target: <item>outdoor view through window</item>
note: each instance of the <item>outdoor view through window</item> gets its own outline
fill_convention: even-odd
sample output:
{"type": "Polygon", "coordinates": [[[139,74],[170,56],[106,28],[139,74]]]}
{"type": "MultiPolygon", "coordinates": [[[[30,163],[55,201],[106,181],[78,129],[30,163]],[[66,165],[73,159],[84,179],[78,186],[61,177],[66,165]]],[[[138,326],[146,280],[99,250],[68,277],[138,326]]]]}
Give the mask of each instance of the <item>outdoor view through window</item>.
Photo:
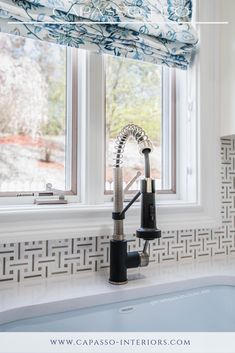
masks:
{"type": "Polygon", "coordinates": [[[45,189],[48,182],[52,183],[54,188],[65,190],[65,165],[66,115],[66,47],[54,45],[10,35],[0,34],[0,155],[0,192],[40,191],[45,189]]]}
{"type": "MultiPolygon", "coordinates": [[[[161,157],[161,141],[162,119],[162,70],[159,66],[139,61],[135,61],[108,56],[106,56],[106,153],[106,177],[105,188],[106,192],[112,191],[113,187],[112,182],[112,170],[116,137],[120,131],[126,124],[133,123],[138,125],[143,128],[150,138],[154,146],[154,150],[151,156],[151,168],[152,176],[156,181],[157,188],[161,190],[161,168],[162,164],[161,157]]],[[[143,157],[139,154],[137,146],[135,141],[131,140],[126,144],[124,156],[124,183],[127,184],[136,174],[140,170],[143,174],[143,157]]],[[[136,190],[138,187],[138,182],[133,184],[132,190],[136,190]]]]}

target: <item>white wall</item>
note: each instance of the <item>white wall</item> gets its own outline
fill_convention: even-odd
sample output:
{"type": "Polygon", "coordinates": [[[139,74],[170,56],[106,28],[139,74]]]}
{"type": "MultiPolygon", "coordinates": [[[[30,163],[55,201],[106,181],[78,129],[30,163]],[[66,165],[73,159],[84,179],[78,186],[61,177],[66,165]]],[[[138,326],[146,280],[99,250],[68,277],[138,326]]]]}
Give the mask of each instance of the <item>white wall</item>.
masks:
{"type": "Polygon", "coordinates": [[[229,21],[229,25],[220,25],[220,43],[221,49],[220,53],[221,67],[220,66],[221,87],[221,136],[235,135],[235,0],[220,0],[221,12],[220,21],[229,21]]]}

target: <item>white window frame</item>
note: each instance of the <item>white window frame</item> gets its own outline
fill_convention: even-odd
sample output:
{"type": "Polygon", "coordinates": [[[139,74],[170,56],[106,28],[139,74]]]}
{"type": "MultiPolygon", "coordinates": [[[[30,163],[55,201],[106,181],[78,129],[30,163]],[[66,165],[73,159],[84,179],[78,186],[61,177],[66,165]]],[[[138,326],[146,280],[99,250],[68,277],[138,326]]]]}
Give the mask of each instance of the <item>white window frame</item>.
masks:
{"type": "MultiPolygon", "coordinates": [[[[176,75],[175,70],[170,70],[166,67],[160,67],[161,71],[161,142],[161,158],[162,162],[161,169],[162,167],[161,176],[161,189],[156,191],[158,195],[164,194],[163,199],[168,198],[173,199],[177,199],[176,192],[176,119],[176,82],[175,77],[176,75]]],[[[100,71],[105,70],[103,74],[104,80],[108,80],[106,73],[106,58],[102,58],[104,62],[99,68],[96,64],[92,70],[96,70],[100,71]]],[[[104,179],[104,201],[111,201],[113,196],[112,191],[105,190],[105,176],[104,179]]],[[[138,190],[131,190],[126,193],[125,199],[129,201],[138,190]]],[[[99,84],[96,90],[104,90],[104,94],[108,94],[105,91],[105,82],[103,87],[99,84]]],[[[104,113],[101,124],[106,124],[104,116],[105,116],[105,111],[104,113]]],[[[104,153],[105,157],[107,146],[105,146],[105,150],[98,153],[104,153]]],[[[106,98],[104,95],[103,101],[105,105],[106,98]]],[[[151,153],[150,161],[153,158],[151,153]]],[[[106,164],[102,167],[106,168],[106,164]]]]}
{"type": "Polygon", "coordinates": [[[162,187],[161,194],[172,194],[176,194],[176,182],[177,178],[176,173],[176,128],[177,120],[176,111],[177,107],[176,102],[176,73],[174,69],[170,71],[167,67],[163,67],[162,74],[162,142],[163,140],[162,149],[162,187]]]}
{"type": "MultiPolygon", "coordinates": [[[[80,175],[80,179],[84,181],[84,186],[80,189],[84,190],[81,201],[87,204],[100,204],[112,201],[112,195],[104,193],[105,173],[106,137],[105,102],[105,74],[105,57],[94,53],[80,51],[79,56],[79,79],[81,91],[86,93],[79,105],[81,107],[87,106],[87,110],[83,110],[79,112],[81,125],[83,121],[87,125],[79,130],[83,131],[81,138],[86,135],[86,141],[82,142],[80,149],[84,151],[85,155],[81,156],[81,160],[85,162],[80,170],[86,170],[85,174],[80,175]]],[[[173,190],[165,190],[158,192],[158,200],[175,200],[179,199],[179,192],[174,192],[176,187],[173,183],[173,190]]],[[[167,89],[167,101],[174,95],[170,82],[171,79],[174,79],[175,73],[174,70],[171,78],[169,72],[165,80],[166,85],[165,93],[167,89]]],[[[172,149],[169,142],[163,145],[166,146],[168,157],[170,160],[167,167],[176,161],[173,155],[171,157],[172,149]]],[[[168,130],[172,128],[172,123],[167,127],[162,127],[168,140],[170,135],[175,133],[168,130]]],[[[163,114],[170,114],[169,120],[172,120],[171,111],[175,111],[171,105],[172,104],[162,104],[169,109],[163,114]]],[[[182,179],[182,175],[178,175],[178,179],[182,179]]],[[[186,75],[181,78],[186,80],[186,75]]],[[[138,149],[137,144],[135,149],[138,149]]],[[[130,195],[126,197],[129,199],[130,195]]]]}
{"type": "MultiPolygon", "coordinates": [[[[77,193],[78,167],[77,130],[78,121],[77,112],[78,81],[77,66],[77,50],[68,47],[66,54],[66,79],[67,83],[66,88],[66,113],[67,117],[66,132],[66,161],[65,165],[66,183],[66,191],[62,190],[69,202],[78,202],[79,200],[77,193]]],[[[2,206],[21,205],[29,205],[34,203],[36,196],[24,196],[27,194],[38,194],[39,190],[29,190],[25,191],[21,190],[5,192],[0,192],[0,213],[2,206]]],[[[52,187],[56,187],[53,184],[52,187]]],[[[49,184],[50,180],[47,181],[49,184]]]]}
{"type": "MultiPolygon", "coordinates": [[[[219,82],[219,42],[218,27],[212,25],[206,26],[200,25],[198,29],[200,37],[200,51],[193,65],[187,73],[177,70],[177,133],[177,151],[176,155],[177,173],[177,194],[174,200],[171,195],[158,195],[157,200],[158,226],[163,230],[214,228],[221,225],[220,174],[220,120],[219,113],[220,109],[219,82]]],[[[104,83],[103,70],[90,73],[95,62],[102,59],[100,55],[84,53],[78,56],[83,65],[78,65],[78,76],[81,83],[78,87],[78,99],[77,106],[78,116],[84,117],[78,120],[78,167],[81,172],[78,181],[78,189],[81,193],[76,201],[67,205],[47,206],[26,205],[10,206],[2,206],[0,210],[0,241],[7,242],[67,238],[83,236],[112,235],[112,221],[111,216],[112,204],[102,202],[103,193],[104,169],[98,167],[104,164],[104,155],[97,155],[96,151],[104,147],[104,124],[100,123],[104,117],[103,90],[97,91],[95,82],[104,83]],[[90,69],[84,71],[84,65],[90,69]]],[[[217,20],[218,12],[217,3],[213,0],[204,1],[197,0],[197,19],[206,21],[209,13],[210,21],[217,20]]],[[[125,228],[125,234],[132,234],[139,225],[139,205],[133,205],[126,215],[125,228]]]]}

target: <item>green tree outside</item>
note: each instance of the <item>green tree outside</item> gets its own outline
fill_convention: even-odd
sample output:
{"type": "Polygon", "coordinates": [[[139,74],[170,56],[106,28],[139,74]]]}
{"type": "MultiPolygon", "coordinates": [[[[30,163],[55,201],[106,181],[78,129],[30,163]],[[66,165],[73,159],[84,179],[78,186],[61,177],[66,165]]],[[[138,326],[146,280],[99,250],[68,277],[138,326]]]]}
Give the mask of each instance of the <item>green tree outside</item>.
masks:
{"type": "Polygon", "coordinates": [[[125,124],[134,123],[142,127],[153,141],[158,145],[161,143],[161,69],[156,65],[135,61],[107,56],[106,59],[106,129],[108,138],[114,139],[125,124]]]}

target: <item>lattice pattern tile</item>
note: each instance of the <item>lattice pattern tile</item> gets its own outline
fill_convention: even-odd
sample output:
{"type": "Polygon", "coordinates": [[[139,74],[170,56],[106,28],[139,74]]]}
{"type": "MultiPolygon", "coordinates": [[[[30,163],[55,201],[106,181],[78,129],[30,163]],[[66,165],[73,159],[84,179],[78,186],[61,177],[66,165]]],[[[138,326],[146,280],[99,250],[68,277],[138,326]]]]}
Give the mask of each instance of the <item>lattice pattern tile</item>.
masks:
{"type": "MultiPolygon", "coordinates": [[[[16,244],[4,244],[0,245],[0,282],[7,282],[11,281],[16,282],[31,280],[33,278],[45,278],[57,276],[71,275],[83,271],[96,271],[109,266],[109,237],[105,236],[100,237],[87,237],[74,239],[54,240],[27,242],[16,244]]],[[[164,262],[191,261],[198,258],[229,255],[235,252],[235,138],[226,138],[221,141],[221,163],[222,183],[221,187],[222,199],[222,211],[223,223],[222,228],[215,231],[209,230],[187,230],[164,232],[161,238],[151,243],[150,254],[150,261],[159,263],[164,262]]],[[[141,250],[143,246],[142,240],[133,238],[128,245],[129,250],[141,250]]]]}

